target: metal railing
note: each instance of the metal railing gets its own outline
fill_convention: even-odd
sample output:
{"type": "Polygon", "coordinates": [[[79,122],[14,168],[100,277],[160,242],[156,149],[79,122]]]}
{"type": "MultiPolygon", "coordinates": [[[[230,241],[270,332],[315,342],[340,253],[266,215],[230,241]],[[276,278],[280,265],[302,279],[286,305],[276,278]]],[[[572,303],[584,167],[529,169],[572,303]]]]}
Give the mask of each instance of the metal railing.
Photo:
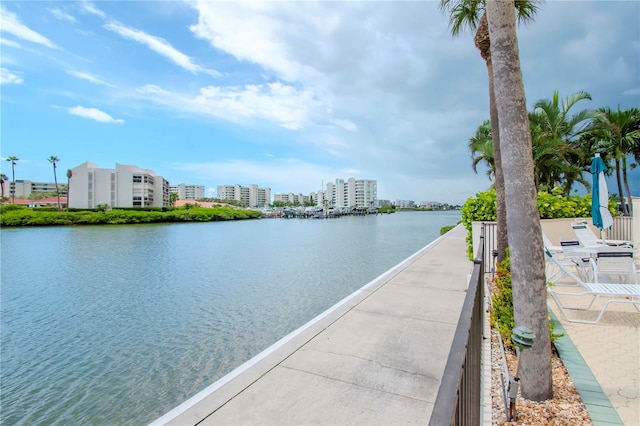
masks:
{"type": "Polygon", "coordinates": [[[430,419],[429,424],[433,426],[452,425],[466,425],[479,424],[480,420],[481,400],[481,357],[483,337],[484,309],[484,286],[485,226],[482,226],[479,244],[472,273],[449,355],[430,419]]]}

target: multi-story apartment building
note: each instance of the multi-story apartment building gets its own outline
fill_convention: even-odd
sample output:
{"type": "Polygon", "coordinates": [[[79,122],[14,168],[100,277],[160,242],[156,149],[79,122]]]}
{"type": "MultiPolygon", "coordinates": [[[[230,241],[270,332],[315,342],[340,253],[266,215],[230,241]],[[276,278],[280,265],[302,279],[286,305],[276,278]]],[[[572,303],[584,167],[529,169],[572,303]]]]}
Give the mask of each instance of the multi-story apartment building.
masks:
{"type": "Polygon", "coordinates": [[[291,193],[281,194],[279,193],[274,195],[274,201],[279,201],[292,204],[299,205],[305,205],[311,198],[302,194],[297,194],[291,193]]]}
{"type": "Polygon", "coordinates": [[[377,199],[377,180],[371,180],[350,178],[346,181],[343,179],[336,179],[334,183],[329,181],[325,186],[325,190],[312,193],[308,196],[290,193],[286,194],[275,194],[274,200],[279,201],[303,204],[312,199],[315,204],[319,207],[324,207],[349,208],[353,207],[360,208],[373,208],[378,207],[376,203],[377,199]]]}
{"type": "Polygon", "coordinates": [[[441,202],[433,201],[421,201],[420,203],[420,207],[423,208],[437,208],[442,206],[442,204],[441,202]]]}
{"type": "Polygon", "coordinates": [[[347,181],[340,179],[336,179],[335,183],[328,183],[326,186],[326,193],[332,200],[331,205],[334,207],[344,207],[349,208],[353,207],[360,208],[371,208],[375,207],[377,196],[377,181],[373,180],[349,178],[347,181]]]}
{"type": "MultiPolygon", "coordinates": [[[[16,179],[14,187],[14,182],[10,180],[3,181],[3,186],[2,193],[10,198],[13,193],[16,197],[30,198],[32,194],[49,193],[56,193],[56,187],[55,182],[35,182],[28,180],[20,179],[16,179]],[[14,189],[15,187],[15,195],[14,193],[14,189]]],[[[60,182],[58,186],[60,192],[60,196],[67,196],[64,183],[60,182]]]]}
{"type": "Polygon", "coordinates": [[[396,200],[395,203],[396,207],[399,208],[414,208],[415,206],[415,202],[410,200],[396,200]]]}
{"type": "Polygon", "coordinates": [[[271,188],[259,188],[257,184],[252,184],[246,187],[237,184],[235,185],[217,185],[218,199],[225,200],[235,200],[240,202],[249,207],[263,207],[271,204],[271,188]]]}
{"type": "Polygon", "coordinates": [[[115,169],[100,168],[94,163],[86,162],[70,170],[72,175],[69,179],[69,208],[94,208],[99,205],[107,205],[111,207],[145,207],[149,206],[160,207],[169,205],[169,182],[149,169],[142,169],[134,165],[125,165],[116,163],[115,169]]]}
{"type": "Polygon", "coordinates": [[[205,187],[202,185],[192,185],[181,183],[179,184],[170,186],[170,193],[175,193],[178,195],[178,199],[185,200],[195,200],[200,199],[205,197],[205,187]]]}

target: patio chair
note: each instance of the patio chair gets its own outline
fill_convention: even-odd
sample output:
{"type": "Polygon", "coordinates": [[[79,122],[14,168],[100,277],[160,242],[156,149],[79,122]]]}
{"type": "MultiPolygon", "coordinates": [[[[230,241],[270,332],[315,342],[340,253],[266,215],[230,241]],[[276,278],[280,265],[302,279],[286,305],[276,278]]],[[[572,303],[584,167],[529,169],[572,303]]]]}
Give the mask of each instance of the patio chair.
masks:
{"type": "Polygon", "coordinates": [[[595,258],[591,258],[590,261],[593,271],[594,283],[606,282],[607,283],[632,283],[638,286],[638,272],[634,260],[633,253],[629,251],[615,250],[617,251],[598,251],[595,258]]]}
{"type": "Polygon", "coordinates": [[[554,285],[561,286],[574,285],[582,285],[585,281],[585,274],[582,269],[582,265],[577,264],[572,258],[569,258],[559,253],[554,253],[545,247],[546,267],[546,279],[554,285]],[[564,278],[568,278],[572,281],[567,282],[564,278]]]}
{"type": "Polygon", "coordinates": [[[559,292],[551,286],[547,286],[548,292],[554,300],[562,315],[567,321],[581,323],[594,324],[600,321],[609,304],[614,303],[629,303],[633,304],[636,310],[640,313],[640,285],[634,284],[591,283],[582,283],[583,292],[559,292]],[[594,320],[569,317],[565,309],[579,310],[583,311],[588,310],[592,307],[595,301],[598,297],[605,297],[609,299],[604,303],[597,316],[594,320]],[[559,296],[591,296],[591,300],[586,307],[567,306],[561,301],[559,296]]]}
{"type": "Polygon", "coordinates": [[[562,247],[560,246],[553,245],[551,241],[549,239],[544,232],[542,233],[543,243],[544,247],[553,253],[561,253],[562,251],[562,247]]]}
{"type": "Polygon", "coordinates": [[[579,242],[585,247],[609,247],[613,246],[629,248],[633,248],[633,244],[631,241],[617,240],[603,240],[597,237],[588,225],[587,222],[581,221],[575,221],[571,226],[579,242]]]}

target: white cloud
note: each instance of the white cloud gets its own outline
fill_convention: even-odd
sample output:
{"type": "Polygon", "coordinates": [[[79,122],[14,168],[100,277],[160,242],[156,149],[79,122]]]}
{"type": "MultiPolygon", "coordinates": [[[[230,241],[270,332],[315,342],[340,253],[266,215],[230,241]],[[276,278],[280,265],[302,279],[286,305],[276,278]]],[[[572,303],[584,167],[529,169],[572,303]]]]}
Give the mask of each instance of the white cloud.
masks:
{"type": "Polygon", "coordinates": [[[632,88],[634,89],[629,89],[624,91],[623,94],[623,96],[636,96],[640,95],[640,88],[632,88]]]}
{"type": "Polygon", "coordinates": [[[15,74],[14,74],[7,69],[5,68],[0,68],[0,84],[21,84],[24,80],[23,78],[15,74]]]}
{"type": "Polygon", "coordinates": [[[333,121],[335,125],[344,129],[350,131],[354,132],[358,130],[358,126],[350,120],[338,119],[333,120],[333,121]]]}
{"type": "Polygon", "coordinates": [[[55,17],[60,20],[69,22],[73,23],[77,22],[76,21],[75,17],[74,17],[68,13],[60,9],[56,8],[48,8],[47,10],[55,17]]]}
{"type": "Polygon", "coordinates": [[[193,73],[204,72],[213,75],[221,75],[217,71],[203,68],[198,65],[193,63],[190,57],[176,49],[165,40],[159,37],[153,36],[138,30],[126,27],[116,22],[112,21],[105,25],[105,28],[118,34],[123,37],[133,40],[141,44],[146,46],[157,53],[163,56],[182,68],[193,73]]]}
{"type": "Polygon", "coordinates": [[[165,96],[169,95],[169,93],[158,86],[153,84],[149,84],[137,89],[138,92],[144,95],[158,95],[165,96]]]}
{"type": "Polygon", "coordinates": [[[266,161],[233,160],[217,162],[189,163],[174,163],[172,168],[182,174],[187,173],[193,176],[193,179],[204,179],[225,184],[239,184],[245,186],[252,184],[258,184],[262,187],[270,187],[273,192],[290,192],[307,194],[321,189],[323,181],[327,182],[328,177],[342,176],[340,170],[308,162],[303,160],[291,158],[271,159],[266,161]],[[292,176],[297,177],[292,181],[292,176]]]}
{"type": "Polygon", "coordinates": [[[20,48],[21,46],[20,44],[14,41],[3,38],[0,38],[0,44],[6,46],[16,48],[20,48]]]}
{"type": "Polygon", "coordinates": [[[77,78],[85,80],[93,83],[97,85],[101,85],[113,88],[116,86],[106,82],[99,77],[89,73],[81,72],[73,70],[69,70],[67,73],[77,78]]]}
{"type": "Polygon", "coordinates": [[[46,46],[50,48],[57,48],[57,46],[46,37],[22,24],[16,16],[16,15],[6,10],[4,7],[0,6],[0,21],[2,21],[2,26],[0,26],[0,31],[6,32],[24,40],[46,46]]]}
{"type": "Polygon", "coordinates": [[[115,119],[105,112],[95,108],[88,108],[81,106],[77,106],[68,109],[68,113],[74,115],[95,120],[100,122],[111,123],[117,123],[119,124],[125,121],[121,119],[115,119]]]}
{"type": "Polygon", "coordinates": [[[106,14],[95,6],[93,3],[89,2],[90,1],[83,0],[81,3],[81,7],[84,12],[92,14],[98,16],[102,18],[106,18],[106,14]]]}
{"type": "Polygon", "coordinates": [[[264,120],[276,123],[282,127],[292,130],[299,130],[309,124],[315,111],[321,106],[311,91],[299,90],[281,83],[272,83],[260,85],[249,85],[238,87],[229,87],[209,86],[201,88],[197,94],[181,94],[171,93],[155,85],[147,85],[136,90],[150,100],[169,108],[218,118],[232,122],[250,124],[258,120],[264,120]]]}

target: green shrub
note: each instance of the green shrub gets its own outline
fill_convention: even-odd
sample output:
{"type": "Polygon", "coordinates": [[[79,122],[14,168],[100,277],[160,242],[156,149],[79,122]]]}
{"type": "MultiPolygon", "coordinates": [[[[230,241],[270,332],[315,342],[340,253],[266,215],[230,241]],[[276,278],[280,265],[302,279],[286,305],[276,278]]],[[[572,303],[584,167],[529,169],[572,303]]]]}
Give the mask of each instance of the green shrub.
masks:
{"type": "MultiPolygon", "coordinates": [[[[563,196],[561,188],[554,188],[550,193],[542,191],[537,194],[537,202],[540,218],[545,219],[568,218],[591,217],[591,194],[587,194],[583,196],[577,195],[563,196]]],[[[467,253],[470,260],[473,259],[472,234],[472,222],[485,221],[496,221],[496,193],[494,189],[489,191],[477,193],[475,197],[468,198],[461,210],[462,222],[467,230],[466,243],[467,241],[467,253]]],[[[613,216],[618,216],[616,201],[609,200],[609,209],[613,216]]]]}
{"type": "Polygon", "coordinates": [[[0,204],[0,214],[7,212],[18,210],[27,210],[27,207],[22,205],[10,204],[0,204]]]}
{"type": "MultiPolygon", "coordinates": [[[[491,297],[492,305],[490,311],[490,326],[500,333],[505,347],[515,350],[511,338],[512,331],[515,326],[513,307],[512,280],[510,268],[510,257],[507,249],[507,256],[503,262],[498,263],[494,279],[495,291],[491,297]]],[[[550,338],[552,343],[564,334],[553,333],[555,322],[550,320],[549,327],[550,338]]]]}
{"type": "Polygon", "coordinates": [[[440,235],[443,235],[458,225],[446,225],[448,226],[441,227],[440,230],[440,235]]]}
{"type": "Polygon", "coordinates": [[[261,213],[254,210],[244,210],[229,208],[203,208],[193,205],[188,208],[164,210],[158,207],[150,208],[118,208],[104,211],[104,205],[101,210],[94,209],[80,210],[74,209],[70,212],[46,211],[42,209],[30,209],[21,206],[7,205],[1,206],[0,225],[5,226],[31,226],[85,224],[125,224],[175,222],[188,222],[197,221],[201,222],[259,218],[261,213]]]}

